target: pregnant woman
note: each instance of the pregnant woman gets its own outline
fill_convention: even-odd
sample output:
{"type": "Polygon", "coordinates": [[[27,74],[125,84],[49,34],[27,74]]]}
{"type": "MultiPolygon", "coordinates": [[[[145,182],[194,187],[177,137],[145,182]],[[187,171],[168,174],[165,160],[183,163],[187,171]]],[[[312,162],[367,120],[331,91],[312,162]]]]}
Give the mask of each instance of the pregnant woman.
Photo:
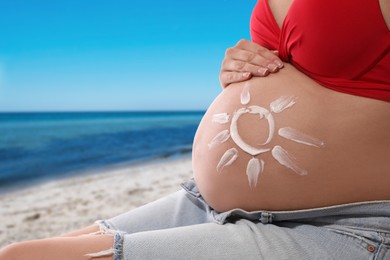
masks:
{"type": "Polygon", "coordinates": [[[314,1],[306,0],[258,0],[251,18],[251,34],[253,42],[243,40],[227,51],[220,77],[224,89],[210,106],[200,124],[194,140],[193,151],[194,179],[183,184],[183,190],[162,199],[108,220],[99,221],[87,228],[56,238],[18,243],[5,247],[0,253],[0,259],[327,259],[390,259],[390,6],[389,0],[364,0],[356,2],[345,0],[314,1]]]}

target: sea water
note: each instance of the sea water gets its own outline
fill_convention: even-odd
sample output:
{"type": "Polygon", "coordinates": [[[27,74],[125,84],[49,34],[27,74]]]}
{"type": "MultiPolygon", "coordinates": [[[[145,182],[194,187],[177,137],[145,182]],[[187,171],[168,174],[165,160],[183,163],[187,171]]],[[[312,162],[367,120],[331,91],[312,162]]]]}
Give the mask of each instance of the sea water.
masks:
{"type": "Polygon", "coordinates": [[[192,111],[190,112],[73,112],[31,113],[0,113],[0,191],[10,187],[56,177],[63,177],[72,173],[100,169],[104,167],[137,162],[141,161],[190,154],[193,138],[204,111],[192,111]]]}

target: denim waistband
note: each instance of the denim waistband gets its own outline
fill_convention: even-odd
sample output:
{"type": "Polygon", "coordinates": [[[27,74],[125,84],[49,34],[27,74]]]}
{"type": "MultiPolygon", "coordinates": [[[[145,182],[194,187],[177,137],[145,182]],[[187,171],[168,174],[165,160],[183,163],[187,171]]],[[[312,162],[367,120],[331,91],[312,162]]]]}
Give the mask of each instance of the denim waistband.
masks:
{"type": "MultiPolygon", "coordinates": [[[[336,205],[324,207],[286,211],[277,211],[261,210],[249,212],[241,209],[234,209],[224,212],[217,212],[210,208],[210,211],[215,221],[222,224],[226,222],[230,218],[244,218],[253,221],[257,221],[265,224],[286,221],[303,221],[306,219],[310,219],[310,223],[314,221],[325,223],[329,222],[333,223],[338,222],[343,222],[343,219],[369,219],[371,228],[375,228],[377,225],[382,231],[385,226],[385,230],[390,232],[390,200],[385,200],[381,201],[374,201],[360,202],[336,205]]],[[[182,184],[182,186],[189,194],[209,207],[201,195],[196,185],[195,181],[192,179],[182,184]]],[[[361,220],[357,221],[361,224],[361,220]]]]}

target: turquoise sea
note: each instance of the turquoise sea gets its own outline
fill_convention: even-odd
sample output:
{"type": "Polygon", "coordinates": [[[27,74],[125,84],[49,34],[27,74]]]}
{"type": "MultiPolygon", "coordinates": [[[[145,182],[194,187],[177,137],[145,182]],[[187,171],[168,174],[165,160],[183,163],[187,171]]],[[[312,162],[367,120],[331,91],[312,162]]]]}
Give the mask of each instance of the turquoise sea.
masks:
{"type": "Polygon", "coordinates": [[[0,191],[6,190],[28,184],[33,184],[44,180],[66,176],[79,172],[94,170],[117,165],[128,164],[159,158],[167,158],[177,156],[190,155],[193,138],[204,111],[184,112],[73,112],[29,113],[0,113],[0,191]]]}

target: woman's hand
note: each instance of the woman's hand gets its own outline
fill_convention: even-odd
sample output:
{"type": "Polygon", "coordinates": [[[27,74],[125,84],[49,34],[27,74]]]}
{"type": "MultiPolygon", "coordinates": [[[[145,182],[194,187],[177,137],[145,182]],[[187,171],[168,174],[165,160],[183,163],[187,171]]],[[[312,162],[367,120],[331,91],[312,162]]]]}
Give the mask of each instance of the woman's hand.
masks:
{"type": "Polygon", "coordinates": [[[266,76],[270,73],[274,73],[283,67],[283,63],[277,55],[278,51],[271,51],[253,42],[243,39],[242,39],[234,47],[226,49],[225,57],[222,64],[220,75],[220,82],[223,88],[227,87],[228,85],[232,83],[244,81],[249,79],[253,76],[266,76]]]}

